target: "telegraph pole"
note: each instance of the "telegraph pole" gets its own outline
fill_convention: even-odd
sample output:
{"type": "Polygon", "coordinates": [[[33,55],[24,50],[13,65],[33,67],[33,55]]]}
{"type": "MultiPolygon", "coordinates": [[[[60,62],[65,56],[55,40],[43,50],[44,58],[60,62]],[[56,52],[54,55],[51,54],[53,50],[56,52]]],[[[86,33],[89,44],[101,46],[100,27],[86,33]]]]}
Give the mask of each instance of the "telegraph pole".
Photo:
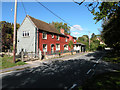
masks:
{"type": "Polygon", "coordinates": [[[90,48],[90,31],[88,31],[89,33],[89,50],[90,48]]]}
{"type": "Polygon", "coordinates": [[[17,10],[17,0],[15,0],[15,5],[14,18],[14,30],[13,43],[13,60],[15,64],[15,59],[16,47],[16,22],[17,10]]]}

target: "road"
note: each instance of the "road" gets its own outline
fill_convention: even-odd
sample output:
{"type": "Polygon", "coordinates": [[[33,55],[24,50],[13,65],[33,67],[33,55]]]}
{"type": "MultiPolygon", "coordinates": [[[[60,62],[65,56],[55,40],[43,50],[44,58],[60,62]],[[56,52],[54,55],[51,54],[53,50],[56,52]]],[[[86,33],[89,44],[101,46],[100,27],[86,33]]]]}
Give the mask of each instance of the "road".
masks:
{"type": "Polygon", "coordinates": [[[111,67],[111,64],[109,67],[109,64],[105,62],[101,61],[101,57],[106,53],[104,52],[96,51],[98,52],[89,53],[85,55],[76,55],[78,56],[71,58],[73,59],[65,60],[60,60],[54,61],[47,63],[43,63],[39,66],[34,68],[31,68],[19,71],[6,74],[1,76],[0,80],[2,80],[2,88],[60,88],[69,89],[75,86],[79,86],[85,82],[86,80],[87,79],[93,76],[93,75],[101,73],[105,71],[115,70],[117,68],[115,67],[111,67]]]}

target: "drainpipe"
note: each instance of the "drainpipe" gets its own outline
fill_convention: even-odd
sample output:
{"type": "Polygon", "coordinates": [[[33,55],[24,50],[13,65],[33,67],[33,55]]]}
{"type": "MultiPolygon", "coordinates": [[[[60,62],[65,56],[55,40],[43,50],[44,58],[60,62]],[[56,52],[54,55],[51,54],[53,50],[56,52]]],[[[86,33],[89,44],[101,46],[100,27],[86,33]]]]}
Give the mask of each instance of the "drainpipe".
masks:
{"type": "Polygon", "coordinates": [[[39,30],[38,32],[39,29],[37,27],[37,55],[39,55],[39,30]]]}
{"type": "Polygon", "coordinates": [[[38,35],[39,37],[38,33],[39,35],[38,30],[38,28],[36,28],[35,31],[35,56],[38,55],[38,50],[39,44],[38,46],[39,40],[38,35]]]}

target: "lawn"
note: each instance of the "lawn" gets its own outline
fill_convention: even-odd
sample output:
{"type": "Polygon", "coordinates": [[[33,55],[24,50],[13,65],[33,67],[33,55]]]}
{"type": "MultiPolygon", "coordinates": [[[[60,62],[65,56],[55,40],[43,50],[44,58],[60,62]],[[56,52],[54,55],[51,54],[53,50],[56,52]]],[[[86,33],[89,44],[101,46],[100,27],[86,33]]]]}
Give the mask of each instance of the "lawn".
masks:
{"type": "Polygon", "coordinates": [[[120,90],[120,71],[116,72],[110,72],[97,75],[86,81],[86,82],[83,86],[79,87],[79,90],[120,90]]]}
{"type": "Polygon", "coordinates": [[[119,63],[120,65],[120,52],[110,51],[112,52],[109,52],[101,59],[107,62],[110,62],[118,64],[119,63]]]}
{"type": "Polygon", "coordinates": [[[4,55],[4,57],[0,57],[0,69],[10,68],[10,67],[22,65],[26,64],[27,63],[17,60],[16,59],[16,63],[13,63],[13,56],[8,57],[7,55],[4,55]]]}

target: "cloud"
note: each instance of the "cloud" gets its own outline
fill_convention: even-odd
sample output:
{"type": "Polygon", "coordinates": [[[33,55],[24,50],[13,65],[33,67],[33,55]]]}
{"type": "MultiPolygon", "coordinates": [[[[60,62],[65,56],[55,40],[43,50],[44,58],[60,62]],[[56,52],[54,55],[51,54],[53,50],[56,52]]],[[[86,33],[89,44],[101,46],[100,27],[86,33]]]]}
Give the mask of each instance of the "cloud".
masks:
{"type": "Polygon", "coordinates": [[[79,25],[73,25],[73,28],[72,26],[70,30],[73,31],[77,31],[75,30],[81,31],[84,29],[79,25]]]}
{"type": "Polygon", "coordinates": [[[76,36],[81,34],[78,32],[72,32],[72,34],[76,36]]]}

